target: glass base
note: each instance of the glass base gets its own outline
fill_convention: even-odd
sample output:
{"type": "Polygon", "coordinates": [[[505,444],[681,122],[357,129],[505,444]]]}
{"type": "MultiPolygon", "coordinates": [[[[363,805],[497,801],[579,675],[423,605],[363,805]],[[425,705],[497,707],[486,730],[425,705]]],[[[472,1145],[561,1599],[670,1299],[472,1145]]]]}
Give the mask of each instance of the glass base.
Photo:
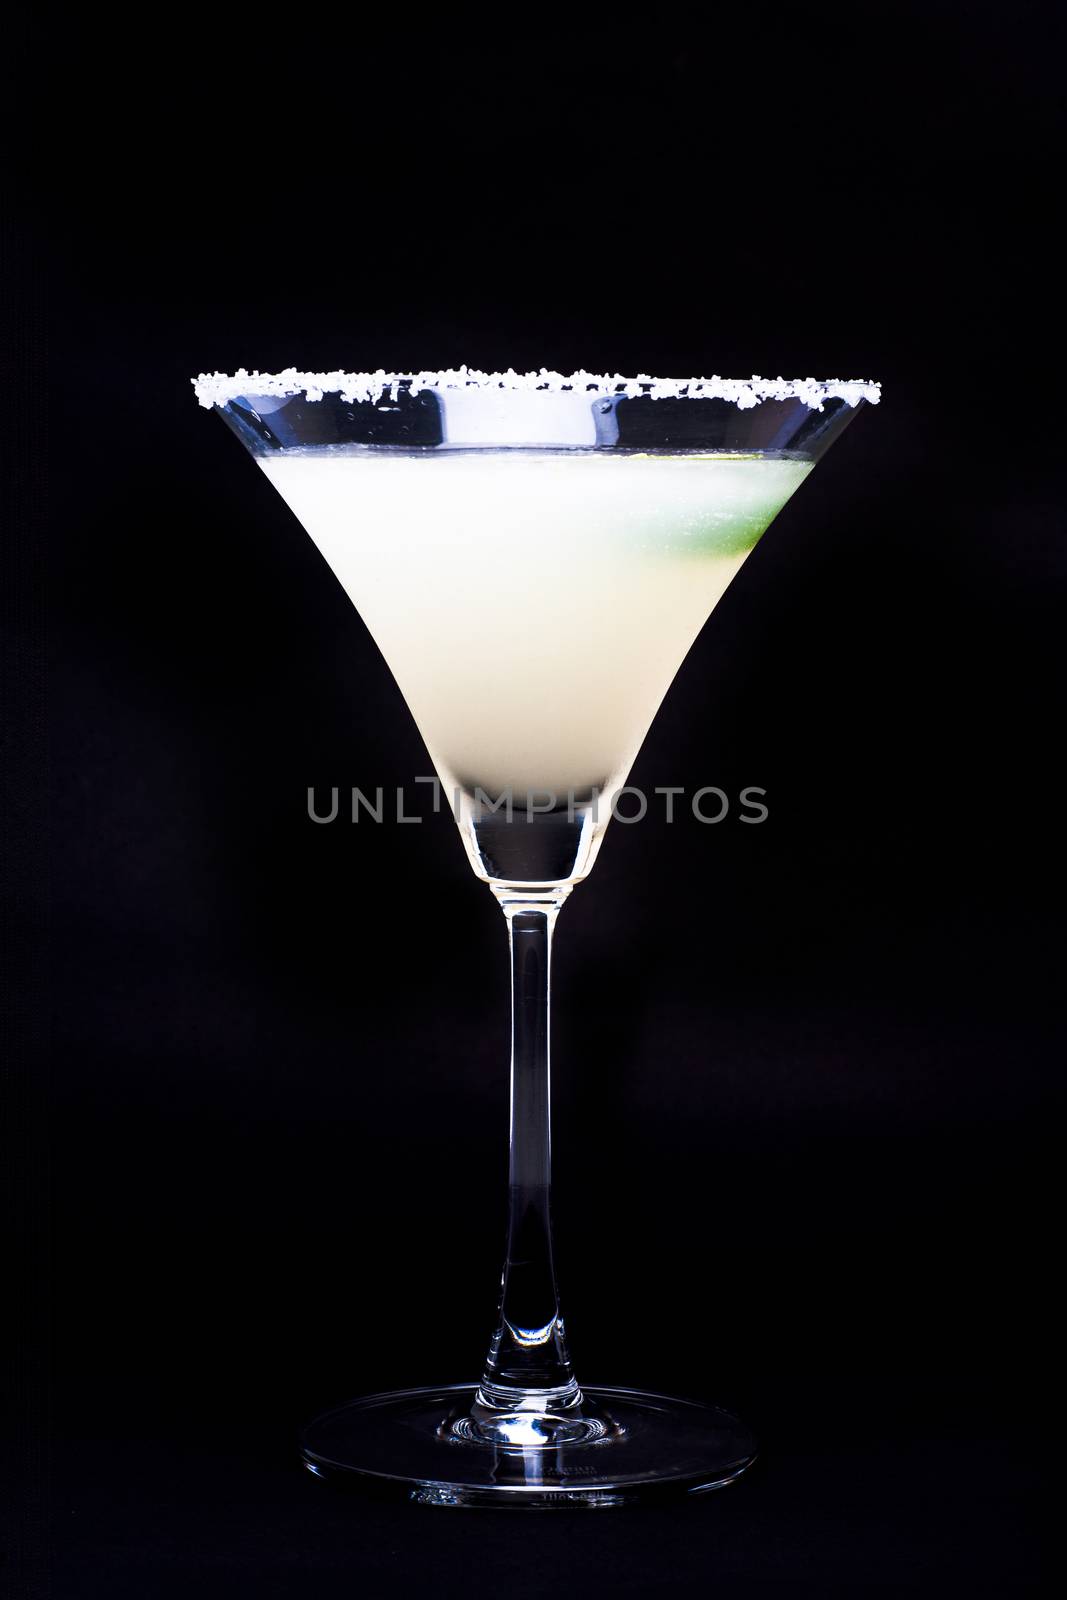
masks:
{"type": "MultiPolygon", "coordinates": [[[[307,1468],[319,1478],[380,1490],[416,1503],[446,1506],[484,1506],[536,1510],[598,1508],[713,1490],[736,1480],[756,1459],[756,1443],[748,1429],[729,1413],[716,1407],[630,1389],[598,1388],[583,1391],[586,1412],[597,1421],[584,1437],[544,1442],[487,1443],[472,1424],[478,1388],[475,1384],[404,1390],[365,1397],[320,1416],[305,1429],[302,1451],[307,1468]]],[[[537,1440],[535,1425],[527,1437],[537,1440]]]]}

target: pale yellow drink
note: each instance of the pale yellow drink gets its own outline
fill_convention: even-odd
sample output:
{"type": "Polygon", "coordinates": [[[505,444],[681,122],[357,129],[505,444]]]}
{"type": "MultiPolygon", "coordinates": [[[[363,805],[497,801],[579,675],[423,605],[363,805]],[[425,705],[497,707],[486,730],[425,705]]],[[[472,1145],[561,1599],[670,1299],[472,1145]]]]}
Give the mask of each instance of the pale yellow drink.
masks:
{"type": "Polygon", "coordinates": [[[259,464],[314,540],[379,644],[446,784],[489,793],[551,791],[560,797],[610,791],[627,771],[669,685],[700,629],[767,525],[811,470],[811,462],[781,457],[643,454],[608,451],[471,450],[406,453],[351,447],[259,456],[259,464]]]}

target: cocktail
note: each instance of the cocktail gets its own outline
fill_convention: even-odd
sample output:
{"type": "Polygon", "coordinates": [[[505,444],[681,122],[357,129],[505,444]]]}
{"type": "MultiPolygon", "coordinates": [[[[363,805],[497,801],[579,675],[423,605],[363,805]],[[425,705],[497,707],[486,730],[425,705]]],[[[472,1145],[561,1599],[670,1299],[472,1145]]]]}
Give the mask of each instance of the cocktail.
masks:
{"type": "Polygon", "coordinates": [[[549,978],[552,934],[560,906],[591,869],[634,758],[680,663],[749,551],[861,405],[879,401],[878,385],[859,381],[665,380],[584,373],[487,374],[461,369],[448,372],[202,375],[195,383],[201,405],[217,408],[310,534],[375,637],[423,735],[474,870],[499,901],[507,922],[512,960],[511,1120],[507,1243],[498,1314],[480,1383],[399,1391],[350,1402],[309,1425],[304,1460],[316,1475],[369,1481],[425,1503],[540,1508],[613,1505],[648,1496],[713,1489],[739,1477],[756,1456],[749,1430],[721,1408],[637,1390],[580,1388],[568,1351],[555,1277],[550,1216],[549,978]]]}

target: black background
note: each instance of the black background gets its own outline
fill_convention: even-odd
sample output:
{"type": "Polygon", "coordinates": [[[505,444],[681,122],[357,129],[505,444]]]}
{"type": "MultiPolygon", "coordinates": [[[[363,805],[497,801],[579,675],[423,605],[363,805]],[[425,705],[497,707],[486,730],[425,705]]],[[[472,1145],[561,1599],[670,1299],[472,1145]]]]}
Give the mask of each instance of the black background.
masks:
{"type": "MultiPolygon", "coordinates": [[[[1059,1060],[1058,717],[1049,691],[1061,653],[1064,557],[1052,477],[1059,422],[1043,297],[1057,169],[1051,8],[908,5],[558,17],[532,12],[449,18],[187,13],[78,27],[48,42],[44,175],[26,186],[31,287],[46,277],[57,382],[50,417],[51,917],[56,1467],[47,1511],[55,1593],[66,1596],[687,1593],[1041,1593],[1052,1101],[1059,1060]],[[492,1317],[503,1225],[507,1026],[505,929],[445,816],[406,830],[308,822],[307,785],[397,785],[428,769],[419,738],[373,644],[311,544],[226,430],[193,402],[189,376],[218,367],[432,367],[470,365],[878,377],[886,398],[856,421],[754,554],[689,658],[635,766],[633,783],[767,787],[768,823],[617,827],[559,923],[554,1021],[559,1260],[578,1376],[708,1396],[736,1406],[762,1434],[765,1462],[739,1489],[673,1510],[526,1519],[365,1505],[302,1477],[294,1449],[301,1421],[367,1389],[476,1376],[492,1317]]],[[[39,68],[39,39],[15,63],[39,68]]]]}

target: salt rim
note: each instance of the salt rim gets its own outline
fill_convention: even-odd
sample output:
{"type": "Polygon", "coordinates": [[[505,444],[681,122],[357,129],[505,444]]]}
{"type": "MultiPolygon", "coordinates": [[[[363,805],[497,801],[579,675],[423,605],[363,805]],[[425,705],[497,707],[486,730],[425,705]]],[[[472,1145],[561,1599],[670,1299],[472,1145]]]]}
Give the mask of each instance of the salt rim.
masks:
{"type": "Polygon", "coordinates": [[[720,399],[747,410],[766,400],[798,400],[820,412],[826,400],[839,399],[854,407],[862,401],[878,405],[881,394],[880,384],[865,380],[766,379],[756,376],[741,380],[719,378],[659,379],[643,373],[629,379],[618,374],[597,375],[580,370],[567,376],[553,371],[488,373],[464,367],[407,374],[388,373],[381,369],[371,373],[309,373],[290,368],[273,375],[239,369],[235,375],[202,373],[192,381],[199,404],[207,410],[243,396],[288,397],[303,394],[310,403],[319,401],[327,394],[338,394],[344,403],[377,403],[386,392],[395,403],[402,382],[413,396],[424,390],[493,389],[510,391],[585,392],[595,395],[660,398],[720,399]]]}

